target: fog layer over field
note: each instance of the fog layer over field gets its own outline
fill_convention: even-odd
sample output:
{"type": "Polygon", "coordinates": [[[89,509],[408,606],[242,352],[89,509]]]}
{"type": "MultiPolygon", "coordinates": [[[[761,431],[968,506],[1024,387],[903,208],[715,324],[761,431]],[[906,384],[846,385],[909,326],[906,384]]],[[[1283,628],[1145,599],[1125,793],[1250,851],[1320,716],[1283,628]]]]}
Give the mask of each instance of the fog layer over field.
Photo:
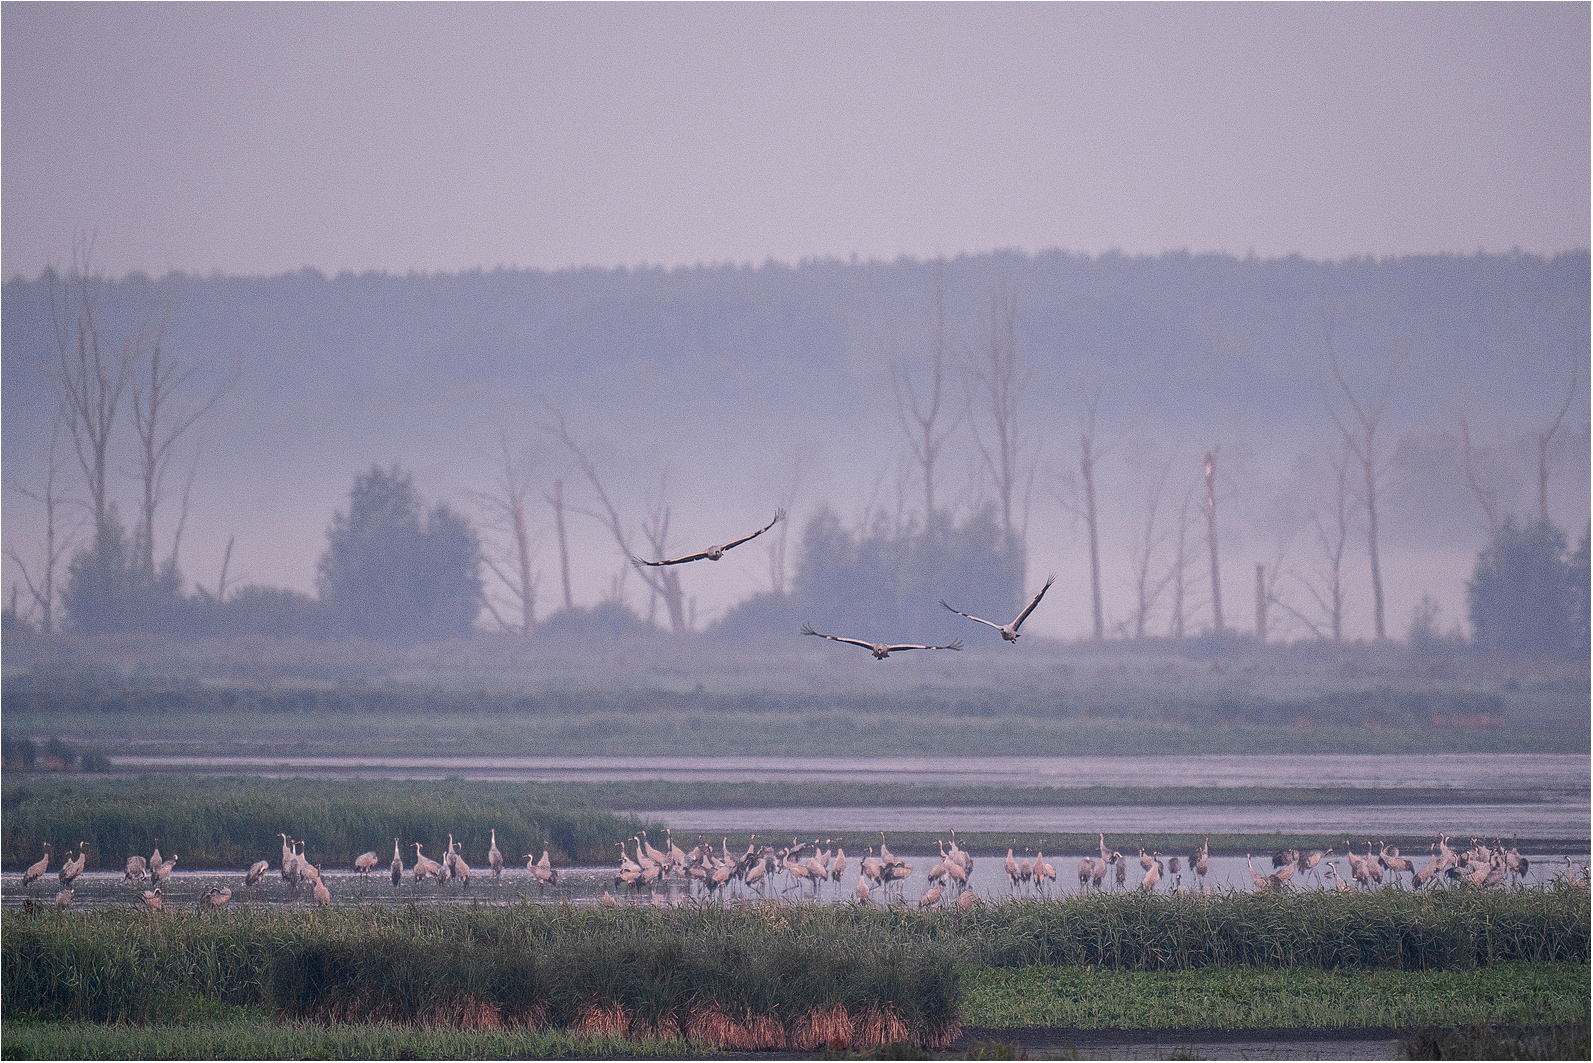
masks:
{"type": "MultiPolygon", "coordinates": [[[[1319,614],[1305,581],[1320,582],[1324,554],[1315,521],[1331,522],[1340,429],[1388,388],[1381,427],[1383,568],[1390,634],[1401,636],[1423,594],[1440,603],[1439,630],[1465,619],[1465,582],[1489,532],[1478,497],[1492,491],[1502,514],[1537,519],[1538,439],[1570,396],[1569,412],[1547,447],[1549,516],[1575,541],[1589,512],[1587,331],[1589,256],[1584,250],[1547,259],[1526,255],[1317,262],[1168,254],[1157,258],[998,253],[934,262],[823,261],[743,267],[410,275],[137,276],[102,283],[98,326],[108,348],[160,338],[168,357],[196,370],[178,396],[192,409],[226,379],[235,382],[183,440],[166,479],[156,527],[157,554],[170,550],[190,469],[193,475],[178,563],[187,579],[214,589],[232,536],[229,584],[260,583],[312,592],[333,511],[346,506],[353,477],[376,463],[414,469],[421,495],[473,516],[492,545],[478,491],[490,489],[500,446],[535,455],[536,488],[528,501],[541,619],[563,604],[551,511],[543,496],[561,478],[569,507],[572,600],[586,606],[619,594],[647,616],[649,598],[592,512],[601,505],[564,445],[541,429],[562,417],[630,527],[669,506],[668,549],[684,553],[754,530],[786,503],[790,561],[781,563],[776,535],[681,573],[694,627],[786,578],[809,518],[827,505],[848,529],[921,525],[925,482],[904,427],[928,404],[937,342],[945,358],[934,506],[960,520],[1000,498],[985,458],[995,440],[986,383],[993,342],[1017,353],[1015,525],[1027,534],[1028,585],[1053,572],[1061,579],[1026,631],[1070,638],[1092,631],[1079,443],[1092,411],[1106,631],[1133,632],[1133,560],[1149,543],[1157,570],[1171,563],[1181,505],[1191,561],[1189,629],[1211,625],[1203,461],[1215,448],[1217,519],[1228,627],[1250,628],[1256,564],[1272,566],[1278,597],[1302,615],[1319,614]],[[1467,485],[1459,416],[1469,420],[1473,485],[1467,485]],[[1156,525],[1147,537],[1151,490],[1161,481],[1156,525]]],[[[42,491],[60,360],[46,277],[8,282],[3,289],[4,465],[8,485],[42,491]]],[[[1345,565],[1347,635],[1372,634],[1364,516],[1353,496],[1345,565]]],[[[34,565],[42,549],[42,507],[11,489],[4,508],[5,543],[34,565]]],[[[113,441],[111,493],[131,527],[139,491],[130,419],[113,441]]],[[[62,434],[60,486],[81,496],[81,477],[62,434]]],[[[1278,608],[1271,637],[1303,637],[1307,629],[1278,608]]],[[[1168,632],[1170,598],[1151,609],[1150,633],[1168,632]]]]}

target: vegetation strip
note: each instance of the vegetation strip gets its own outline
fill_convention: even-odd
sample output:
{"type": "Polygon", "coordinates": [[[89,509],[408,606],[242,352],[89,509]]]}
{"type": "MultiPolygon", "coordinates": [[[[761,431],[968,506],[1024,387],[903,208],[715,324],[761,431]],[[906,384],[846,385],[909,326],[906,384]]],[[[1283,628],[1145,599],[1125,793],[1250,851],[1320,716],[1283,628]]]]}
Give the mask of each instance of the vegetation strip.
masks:
{"type": "MultiPolygon", "coordinates": [[[[807,1050],[840,1043],[858,1049],[905,1041],[941,1048],[955,1040],[964,1021],[983,1026],[1057,1025],[1148,1028],[1378,1025],[1587,1021],[1590,898],[1586,889],[1552,887],[1501,892],[1460,889],[1431,893],[1236,895],[1180,898],[1122,895],[976,905],[966,913],[779,905],[591,908],[526,905],[440,909],[370,907],[291,912],[242,909],[205,913],[5,913],[0,918],[0,999],[9,1031],[16,1022],[183,1024],[349,1023],[379,1031],[389,1022],[472,1031],[564,1031],[583,1038],[617,1037],[744,1050],[807,1050]]],[[[509,1044],[494,1040],[481,1050],[507,1055],[509,1044]]],[[[271,1054],[265,1047],[207,1054],[271,1054]]]]}
{"type": "Polygon", "coordinates": [[[1078,715],[1028,716],[969,711],[880,712],[870,701],[779,712],[691,709],[575,712],[529,716],[483,706],[478,712],[444,705],[429,713],[419,704],[382,715],[338,708],[258,715],[212,715],[189,708],[168,712],[65,710],[39,700],[13,707],[6,694],[7,731],[44,740],[57,735],[81,750],[114,754],[117,750],[169,755],[276,755],[288,750],[301,755],[476,756],[634,756],[639,749],[655,756],[992,756],[1288,754],[1586,753],[1590,735],[1585,723],[1530,729],[1338,724],[1315,727],[1233,721],[1194,723],[1154,714],[1111,717],[1096,707],[1078,715]]]}
{"type": "Polygon", "coordinates": [[[1297,1029],[1588,1023],[1591,982],[1587,964],[1510,962],[1471,971],[1319,970],[1310,968],[1206,967],[1192,970],[1147,972],[1085,967],[978,968],[964,972],[961,1017],[965,1027],[1048,1027],[1094,1029],[1297,1029]]]}
{"type": "Polygon", "coordinates": [[[644,828],[662,834],[663,827],[559,797],[558,789],[452,781],[417,783],[382,781],[343,782],[254,778],[186,779],[143,777],[135,779],[47,779],[5,784],[0,790],[4,816],[0,826],[0,860],[10,869],[36,861],[46,840],[59,852],[87,840],[91,868],[120,869],[129,855],[146,854],[156,845],[181,856],[183,868],[244,869],[260,858],[278,859],[280,830],[305,841],[309,863],[348,868],[356,855],[375,848],[385,868],[396,835],[408,865],[414,863],[414,841],[439,854],[450,832],[472,853],[485,853],[493,829],[507,860],[514,861],[547,845],[560,862],[606,863],[614,858],[616,843],[644,828]]]}

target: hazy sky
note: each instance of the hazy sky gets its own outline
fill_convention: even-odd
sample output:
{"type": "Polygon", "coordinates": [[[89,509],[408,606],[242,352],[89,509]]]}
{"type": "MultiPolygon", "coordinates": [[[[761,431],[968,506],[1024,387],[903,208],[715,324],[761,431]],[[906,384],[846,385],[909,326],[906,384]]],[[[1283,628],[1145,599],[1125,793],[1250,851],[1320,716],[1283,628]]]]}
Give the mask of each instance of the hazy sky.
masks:
{"type": "Polygon", "coordinates": [[[1179,249],[1328,256],[1515,249],[1547,253],[1589,245],[1589,5],[745,5],[3,4],[1,268],[7,277],[65,261],[76,232],[96,233],[96,262],[107,271],[271,273],[301,268],[446,271],[502,265],[540,267],[946,254],[1002,248],[1145,252],[1179,249]]]}

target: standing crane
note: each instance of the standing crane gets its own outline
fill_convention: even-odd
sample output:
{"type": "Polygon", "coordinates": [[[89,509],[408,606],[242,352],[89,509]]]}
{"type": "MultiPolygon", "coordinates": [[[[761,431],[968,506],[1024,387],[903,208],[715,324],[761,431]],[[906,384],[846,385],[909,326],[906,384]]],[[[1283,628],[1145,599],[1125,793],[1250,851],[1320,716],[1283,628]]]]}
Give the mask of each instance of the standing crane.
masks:
{"type": "Polygon", "coordinates": [[[86,842],[80,842],[80,847],[77,855],[66,860],[63,864],[58,873],[59,882],[63,887],[70,886],[83,870],[86,863],[86,842]]]}
{"type": "Polygon", "coordinates": [[[404,867],[399,848],[399,838],[395,836],[393,858],[390,867],[391,882],[396,888],[400,883],[404,867]]]}
{"type": "Polygon", "coordinates": [[[246,876],[245,885],[251,887],[258,886],[269,869],[269,861],[262,859],[252,865],[246,876]]]}
{"type": "Polygon", "coordinates": [[[503,866],[503,857],[496,844],[495,828],[491,828],[491,843],[488,855],[488,863],[495,879],[501,877],[503,866]]]}
{"type": "Polygon", "coordinates": [[[42,846],[45,855],[38,861],[25,870],[21,882],[22,887],[26,887],[41,879],[47,871],[51,856],[52,843],[46,842],[42,846]]]}
{"type": "Polygon", "coordinates": [[[1154,891],[1162,875],[1162,862],[1153,855],[1151,867],[1146,872],[1140,885],[1141,890],[1148,893],[1154,891]]]}

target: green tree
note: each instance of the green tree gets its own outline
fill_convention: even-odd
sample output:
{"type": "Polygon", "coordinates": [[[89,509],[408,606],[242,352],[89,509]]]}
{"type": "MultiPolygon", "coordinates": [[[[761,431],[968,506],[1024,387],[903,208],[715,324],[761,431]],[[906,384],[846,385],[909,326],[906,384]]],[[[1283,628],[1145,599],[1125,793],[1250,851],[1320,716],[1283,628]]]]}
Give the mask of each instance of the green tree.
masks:
{"type": "Polygon", "coordinates": [[[328,548],[318,564],[318,591],[336,630],[388,641],[421,641],[469,634],[479,612],[482,590],[479,540],[469,521],[440,504],[422,519],[422,504],[410,476],[395,464],[390,470],[375,466],[354,480],[348,512],[335,512],[328,534],[328,548]]]}
{"type": "Polygon", "coordinates": [[[1467,585],[1471,620],[1477,645],[1488,649],[1531,656],[1573,656],[1587,652],[1586,634],[1578,634],[1578,597],[1586,598],[1586,567],[1582,567],[1582,587],[1577,587],[1579,565],[1568,555],[1564,534],[1543,520],[1521,527],[1508,517],[1501,527],[1498,538],[1480,553],[1472,578],[1467,585]]]}

